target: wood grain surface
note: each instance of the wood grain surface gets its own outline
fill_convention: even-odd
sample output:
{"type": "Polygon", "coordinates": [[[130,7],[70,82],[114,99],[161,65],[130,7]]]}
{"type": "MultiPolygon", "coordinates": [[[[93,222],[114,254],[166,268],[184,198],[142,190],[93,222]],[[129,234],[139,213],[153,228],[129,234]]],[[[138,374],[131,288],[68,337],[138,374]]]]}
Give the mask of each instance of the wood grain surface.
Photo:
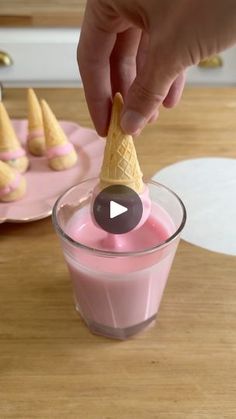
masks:
{"type": "Polygon", "coordinates": [[[33,26],[40,26],[45,27],[49,26],[56,27],[76,27],[81,25],[86,2],[86,0],[9,0],[0,0],[0,26],[24,26],[28,27],[33,26]]]}
{"type": "MultiPolygon", "coordinates": [[[[25,419],[156,419],[236,419],[236,258],[209,252],[181,241],[169,279],[155,327],[125,342],[118,342],[91,335],[73,307],[71,287],[57,237],[49,219],[26,224],[0,224],[0,418],[25,419]]],[[[149,177],[162,167],[185,158],[204,156],[236,157],[236,88],[205,89],[189,88],[185,92],[182,102],[175,110],[162,110],[158,123],[147,127],[142,135],[136,139],[136,146],[144,174],[149,177]]],[[[38,90],[39,95],[48,100],[59,117],[76,121],[83,125],[91,125],[82,90],[38,90]]],[[[12,117],[26,117],[25,91],[13,89],[5,91],[5,103],[12,117]]]]}

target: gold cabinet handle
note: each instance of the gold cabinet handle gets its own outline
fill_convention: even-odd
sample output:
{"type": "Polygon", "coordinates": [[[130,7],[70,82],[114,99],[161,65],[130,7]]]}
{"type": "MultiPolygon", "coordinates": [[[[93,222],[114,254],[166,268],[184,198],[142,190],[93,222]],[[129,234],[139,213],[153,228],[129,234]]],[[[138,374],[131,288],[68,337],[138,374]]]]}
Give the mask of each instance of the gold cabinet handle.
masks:
{"type": "Polygon", "coordinates": [[[223,66],[223,62],[222,58],[218,55],[214,55],[214,56],[207,58],[201,61],[200,62],[198,65],[200,68],[210,69],[214,69],[219,68],[223,66]]]}
{"type": "Polygon", "coordinates": [[[0,51],[0,67],[7,67],[13,65],[13,61],[10,55],[7,53],[3,51],[0,51]]]}

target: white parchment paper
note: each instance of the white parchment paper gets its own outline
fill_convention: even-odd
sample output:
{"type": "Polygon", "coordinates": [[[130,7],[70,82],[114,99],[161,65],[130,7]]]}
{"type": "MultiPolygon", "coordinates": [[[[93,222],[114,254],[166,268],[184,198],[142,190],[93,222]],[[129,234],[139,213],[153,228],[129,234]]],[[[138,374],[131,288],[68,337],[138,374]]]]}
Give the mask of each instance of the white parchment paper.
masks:
{"type": "Polygon", "coordinates": [[[230,255],[236,255],[236,159],[218,158],[200,158],[196,159],[182,161],[167,167],[156,173],[153,179],[169,187],[180,196],[186,206],[187,214],[187,221],[186,226],[182,234],[182,238],[191,243],[209,250],[230,255]]]}

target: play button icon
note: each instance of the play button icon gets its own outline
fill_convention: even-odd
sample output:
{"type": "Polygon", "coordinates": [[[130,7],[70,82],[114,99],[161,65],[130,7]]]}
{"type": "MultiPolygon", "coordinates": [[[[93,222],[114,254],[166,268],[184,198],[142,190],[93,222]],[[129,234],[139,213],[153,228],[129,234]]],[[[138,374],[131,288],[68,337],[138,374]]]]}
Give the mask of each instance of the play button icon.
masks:
{"type": "Polygon", "coordinates": [[[131,188],[121,185],[113,185],[102,190],[96,197],[93,204],[93,217],[97,224],[104,230],[113,234],[123,234],[130,231],[136,227],[142,218],[143,210],[142,202],[138,194],[131,188]]]}
{"type": "Polygon", "coordinates": [[[110,217],[111,219],[116,217],[128,211],[128,208],[121,205],[114,201],[110,201],[110,217]]]}

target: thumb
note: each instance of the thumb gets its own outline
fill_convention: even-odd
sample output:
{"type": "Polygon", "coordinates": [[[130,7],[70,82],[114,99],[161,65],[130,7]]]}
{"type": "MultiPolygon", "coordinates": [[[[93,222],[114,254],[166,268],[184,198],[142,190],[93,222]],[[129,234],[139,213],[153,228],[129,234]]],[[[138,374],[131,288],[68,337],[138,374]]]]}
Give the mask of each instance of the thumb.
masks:
{"type": "Polygon", "coordinates": [[[171,86],[178,74],[178,72],[173,64],[169,64],[169,57],[156,52],[159,48],[150,48],[146,55],[146,59],[137,75],[126,96],[121,119],[121,128],[127,133],[133,135],[141,131],[163,102],[169,91],[171,86]]]}

